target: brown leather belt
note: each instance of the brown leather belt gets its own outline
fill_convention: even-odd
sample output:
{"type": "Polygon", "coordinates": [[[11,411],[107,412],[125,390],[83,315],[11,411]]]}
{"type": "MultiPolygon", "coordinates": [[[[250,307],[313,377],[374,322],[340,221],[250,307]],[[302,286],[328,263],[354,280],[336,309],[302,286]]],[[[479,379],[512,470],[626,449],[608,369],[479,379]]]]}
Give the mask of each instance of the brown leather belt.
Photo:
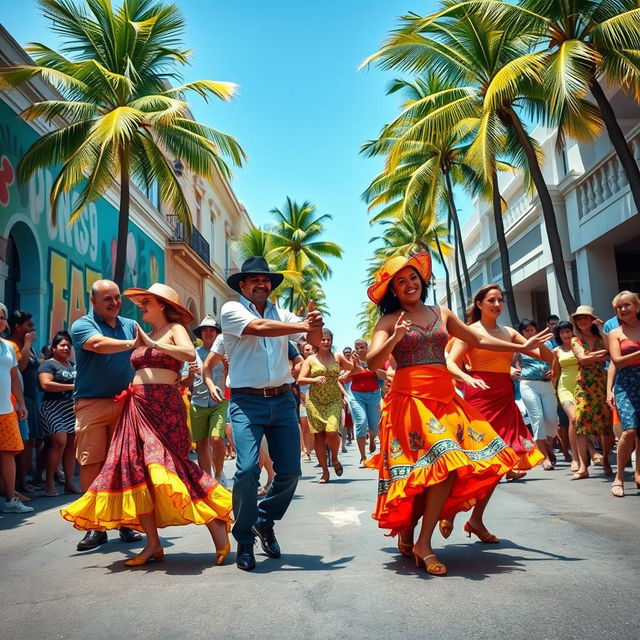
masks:
{"type": "Polygon", "coordinates": [[[242,387],[231,388],[231,392],[244,393],[253,395],[257,395],[268,398],[282,395],[291,390],[291,385],[287,383],[277,387],[258,388],[242,387]]]}

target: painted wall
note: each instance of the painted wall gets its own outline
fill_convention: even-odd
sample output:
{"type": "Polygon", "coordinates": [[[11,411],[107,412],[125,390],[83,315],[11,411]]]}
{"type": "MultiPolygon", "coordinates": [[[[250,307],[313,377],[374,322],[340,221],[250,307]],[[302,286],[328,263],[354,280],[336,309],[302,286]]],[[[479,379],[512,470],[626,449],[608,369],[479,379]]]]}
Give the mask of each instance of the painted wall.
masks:
{"type": "MultiPolygon", "coordinates": [[[[37,138],[37,134],[25,123],[19,120],[6,104],[0,100],[0,235],[7,240],[11,232],[17,243],[21,272],[19,287],[22,307],[34,314],[40,335],[38,343],[43,344],[56,331],[69,326],[73,321],[88,311],[91,284],[99,279],[112,277],[115,258],[118,211],[109,202],[101,199],[85,208],[78,221],[70,226],[68,222],[76,193],[61,199],[58,208],[58,219],[55,227],[51,223],[49,196],[51,186],[57,174],[55,168],[38,171],[27,184],[17,184],[16,166],[21,156],[37,138]]],[[[130,223],[127,251],[125,286],[146,286],[164,279],[164,249],[154,242],[139,228],[130,223]]],[[[123,314],[136,318],[137,308],[127,302],[123,307],[123,314]]],[[[6,277],[7,266],[0,258],[0,287],[6,277]]]]}

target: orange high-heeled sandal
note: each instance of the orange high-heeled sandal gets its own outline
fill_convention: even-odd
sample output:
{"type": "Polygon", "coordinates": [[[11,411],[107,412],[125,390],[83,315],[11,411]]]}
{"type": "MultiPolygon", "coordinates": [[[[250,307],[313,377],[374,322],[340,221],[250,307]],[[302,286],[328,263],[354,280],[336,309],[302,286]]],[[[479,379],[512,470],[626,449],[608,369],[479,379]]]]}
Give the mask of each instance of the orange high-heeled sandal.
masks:
{"type": "Polygon", "coordinates": [[[495,535],[490,533],[487,531],[482,532],[477,529],[467,521],[464,526],[464,531],[470,539],[472,533],[475,535],[484,543],[491,544],[497,544],[501,541],[495,535]]]}
{"type": "Polygon", "coordinates": [[[416,567],[420,567],[421,562],[424,566],[425,571],[431,575],[438,576],[442,576],[446,575],[447,571],[446,566],[442,562],[438,561],[435,554],[431,554],[424,557],[421,557],[416,554],[413,554],[415,559],[416,567]],[[426,561],[430,558],[436,558],[436,562],[429,563],[426,561]]]}
{"type": "Polygon", "coordinates": [[[452,533],[454,525],[453,521],[447,520],[448,519],[443,519],[439,521],[439,530],[443,538],[448,539],[452,533]]]}
{"type": "Polygon", "coordinates": [[[401,554],[406,557],[411,557],[413,554],[413,544],[404,542],[398,539],[397,544],[398,549],[401,554]]]}
{"type": "Polygon", "coordinates": [[[125,561],[124,564],[127,566],[142,566],[146,564],[151,560],[153,560],[156,562],[160,562],[164,560],[164,550],[159,551],[145,558],[140,554],[136,556],[125,561]]]}

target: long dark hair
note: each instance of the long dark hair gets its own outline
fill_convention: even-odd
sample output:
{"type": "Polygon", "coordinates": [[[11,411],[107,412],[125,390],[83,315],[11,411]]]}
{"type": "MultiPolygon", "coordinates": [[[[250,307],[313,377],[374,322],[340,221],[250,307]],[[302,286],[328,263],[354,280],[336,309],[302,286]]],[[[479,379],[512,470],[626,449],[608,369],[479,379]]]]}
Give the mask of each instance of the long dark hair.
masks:
{"type": "MultiPolygon", "coordinates": [[[[392,313],[401,309],[400,302],[393,292],[391,281],[385,294],[378,304],[381,316],[392,313]]],[[[423,303],[426,301],[428,285],[418,271],[413,267],[408,267],[413,269],[418,276],[421,284],[421,291],[420,298],[423,303]]]]}
{"type": "Polygon", "coordinates": [[[467,311],[467,324],[473,324],[481,319],[481,311],[477,304],[477,303],[482,302],[490,290],[496,289],[500,291],[500,293],[504,298],[504,294],[499,284],[493,283],[489,283],[479,289],[476,293],[470,306],[467,311]]]}
{"type": "Polygon", "coordinates": [[[562,345],[562,341],[560,336],[560,332],[564,329],[570,329],[573,335],[574,328],[572,323],[568,321],[560,321],[556,327],[553,331],[554,337],[556,342],[558,346],[562,345]]]}

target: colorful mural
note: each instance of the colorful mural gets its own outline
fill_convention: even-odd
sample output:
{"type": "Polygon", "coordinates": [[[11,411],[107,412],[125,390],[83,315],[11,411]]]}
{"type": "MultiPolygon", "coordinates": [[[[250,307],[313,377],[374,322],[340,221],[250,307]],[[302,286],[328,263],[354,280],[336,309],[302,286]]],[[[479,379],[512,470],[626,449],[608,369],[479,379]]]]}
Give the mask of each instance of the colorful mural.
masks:
{"type": "MultiPolygon", "coordinates": [[[[39,171],[27,184],[18,184],[16,166],[21,156],[37,138],[37,134],[0,100],[0,236],[7,247],[11,236],[17,250],[20,270],[19,282],[15,283],[22,307],[37,315],[38,308],[43,317],[37,318],[37,327],[48,337],[61,328],[65,328],[88,310],[91,284],[101,278],[112,278],[115,259],[118,210],[105,200],[99,200],[87,207],[74,225],[68,223],[76,193],[60,200],[56,227],[51,222],[49,195],[51,186],[57,174],[55,168],[39,171]]],[[[127,246],[125,286],[145,286],[164,279],[164,250],[131,222],[127,246]]],[[[127,302],[122,311],[130,317],[137,317],[137,308],[127,302]]],[[[0,254],[0,266],[10,273],[10,265],[2,264],[8,256],[0,254]]],[[[5,282],[5,287],[12,286],[12,282],[5,282]]]]}

